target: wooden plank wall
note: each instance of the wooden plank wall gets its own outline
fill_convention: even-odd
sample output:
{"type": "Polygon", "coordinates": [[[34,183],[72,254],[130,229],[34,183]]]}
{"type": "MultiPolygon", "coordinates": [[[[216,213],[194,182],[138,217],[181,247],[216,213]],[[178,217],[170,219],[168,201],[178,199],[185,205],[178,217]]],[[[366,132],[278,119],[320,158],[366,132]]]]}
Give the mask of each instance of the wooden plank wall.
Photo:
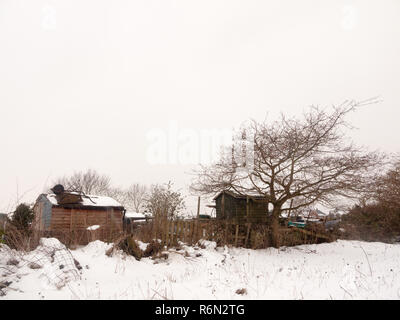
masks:
{"type": "Polygon", "coordinates": [[[95,210],[69,209],[63,208],[53,208],[50,229],[50,231],[63,231],[86,230],[89,226],[98,225],[103,229],[109,230],[122,231],[122,221],[123,213],[119,210],[111,210],[107,211],[95,210]]]}

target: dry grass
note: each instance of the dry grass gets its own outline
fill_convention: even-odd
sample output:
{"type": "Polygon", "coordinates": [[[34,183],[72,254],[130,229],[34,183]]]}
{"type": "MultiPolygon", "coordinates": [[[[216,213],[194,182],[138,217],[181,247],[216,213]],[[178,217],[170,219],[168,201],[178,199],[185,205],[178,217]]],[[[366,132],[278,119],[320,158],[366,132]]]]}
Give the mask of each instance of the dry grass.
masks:
{"type": "Polygon", "coordinates": [[[36,232],[37,237],[53,238],[52,237],[56,238],[70,249],[74,249],[82,245],[86,245],[90,242],[97,240],[100,240],[108,243],[112,243],[119,239],[123,233],[117,230],[98,229],[93,231],[85,230],[59,231],[46,231],[36,232]]]}
{"type": "Polygon", "coordinates": [[[7,224],[7,228],[4,232],[4,237],[3,241],[9,248],[14,249],[18,251],[24,252],[28,252],[34,250],[39,244],[40,237],[36,234],[30,229],[26,230],[22,230],[18,228],[12,224],[7,224]]]}

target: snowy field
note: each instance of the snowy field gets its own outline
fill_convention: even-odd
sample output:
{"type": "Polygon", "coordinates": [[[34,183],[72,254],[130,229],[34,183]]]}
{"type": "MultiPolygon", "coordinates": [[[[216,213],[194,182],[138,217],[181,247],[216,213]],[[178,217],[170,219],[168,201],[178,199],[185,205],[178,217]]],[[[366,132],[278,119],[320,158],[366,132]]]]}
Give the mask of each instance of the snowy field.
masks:
{"type": "Polygon", "coordinates": [[[216,248],[214,243],[204,242],[203,248],[183,246],[181,251],[170,250],[168,259],[154,260],[147,258],[138,261],[119,252],[110,258],[104,254],[111,246],[99,241],[92,242],[87,246],[68,252],[56,239],[43,239],[42,245],[28,255],[17,255],[4,246],[0,250],[0,282],[7,283],[7,287],[1,290],[5,293],[0,299],[400,299],[400,245],[394,245],[353,241],[339,241],[327,244],[297,246],[289,248],[258,250],[231,248],[216,248]],[[77,260],[82,268],[78,270],[75,266],[73,258],[77,260]],[[13,254],[16,258],[15,265],[10,262],[10,258],[13,254]],[[48,248],[57,248],[52,253],[48,248]]]}

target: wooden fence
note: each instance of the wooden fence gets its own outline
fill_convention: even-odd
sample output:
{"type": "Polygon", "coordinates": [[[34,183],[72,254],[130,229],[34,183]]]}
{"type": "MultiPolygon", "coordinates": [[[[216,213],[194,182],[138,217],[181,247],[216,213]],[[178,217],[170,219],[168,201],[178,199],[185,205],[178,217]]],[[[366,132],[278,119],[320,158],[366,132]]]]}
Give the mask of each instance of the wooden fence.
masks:
{"type": "MultiPolygon", "coordinates": [[[[206,219],[180,220],[154,219],[153,221],[143,225],[137,229],[133,233],[140,241],[149,242],[153,239],[158,239],[162,241],[163,245],[170,247],[178,245],[181,242],[192,245],[197,243],[201,239],[215,241],[219,246],[224,245],[231,245],[237,247],[256,248],[265,248],[270,247],[270,242],[271,230],[269,225],[265,223],[240,222],[225,220],[206,219]]],[[[311,230],[306,230],[295,228],[287,228],[281,227],[279,235],[279,244],[288,246],[302,244],[328,242],[332,240],[330,235],[321,233],[311,230]]]]}
{"type": "MultiPolygon", "coordinates": [[[[81,245],[85,245],[92,241],[97,240],[108,242],[113,242],[127,234],[131,234],[137,239],[147,243],[151,242],[154,239],[159,239],[167,248],[178,246],[180,242],[191,245],[197,244],[200,239],[215,241],[218,246],[228,245],[256,249],[271,247],[271,230],[268,223],[259,223],[227,220],[205,219],[180,220],[162,219],[153,219],[134,224],[136,227],[127,229],[123,232],[119,231],[112,232],[106,229],[91,230],[77,230],[68,232],[56,231],[41,232],[40,237],[54,237],[59,239],[63,243],[70,247],[81,245]]],[[[302,229],[281,227],[279,234],[279,242],[281,246],[291,246],[295,245],[328,242],[333,240],[329,234],[323,233],[319,233],[314,230],[306,230],[302,229]]]]}

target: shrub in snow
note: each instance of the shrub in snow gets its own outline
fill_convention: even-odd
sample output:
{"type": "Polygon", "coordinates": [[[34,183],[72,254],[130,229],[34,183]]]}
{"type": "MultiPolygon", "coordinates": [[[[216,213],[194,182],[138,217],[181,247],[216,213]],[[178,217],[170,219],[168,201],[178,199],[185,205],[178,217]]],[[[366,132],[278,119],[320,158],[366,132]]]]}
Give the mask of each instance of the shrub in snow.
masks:
{"type": "Polygon", "coordinates": [[[139,261],[143,256],[143,252],[138,243],[133,237],[129,236],[128,236],[117,242],[113,248],[111,250],[108,255],[111,255],[115,247],[121,250],[125,253],[134,257],[135,257],[135,259],[139,261]]]}
{"type": "Polygon", "coordinates": [[[241,289],[236,290],[236,294],[241,295],[246,295],[247,293],[247,289],[243,288],[241,289]]]}
{"type": "Polygon", "coordinates": [[[150,257],[155,258],[162,257],[166,259],[167,255],[162,255],[163,246],[161,241],[155,239],[151,241],[151,242],[147,244],[135,239],[131,236],[127,236],[122,239],[116,242],[113,247],[106,251],[106,255],[111,257],[115,249],[120,249],[125,253],[134,257],[138,262],[142,258],[150,257]]]}
{"type": "Polygon", "coordinates": [[[163,249],[163,245],[158,241],[154,240],[148,244],[146,249],[143,254],[145,258],[146,257],[157,257],[157,255],[159,255],[163,249]]]}

